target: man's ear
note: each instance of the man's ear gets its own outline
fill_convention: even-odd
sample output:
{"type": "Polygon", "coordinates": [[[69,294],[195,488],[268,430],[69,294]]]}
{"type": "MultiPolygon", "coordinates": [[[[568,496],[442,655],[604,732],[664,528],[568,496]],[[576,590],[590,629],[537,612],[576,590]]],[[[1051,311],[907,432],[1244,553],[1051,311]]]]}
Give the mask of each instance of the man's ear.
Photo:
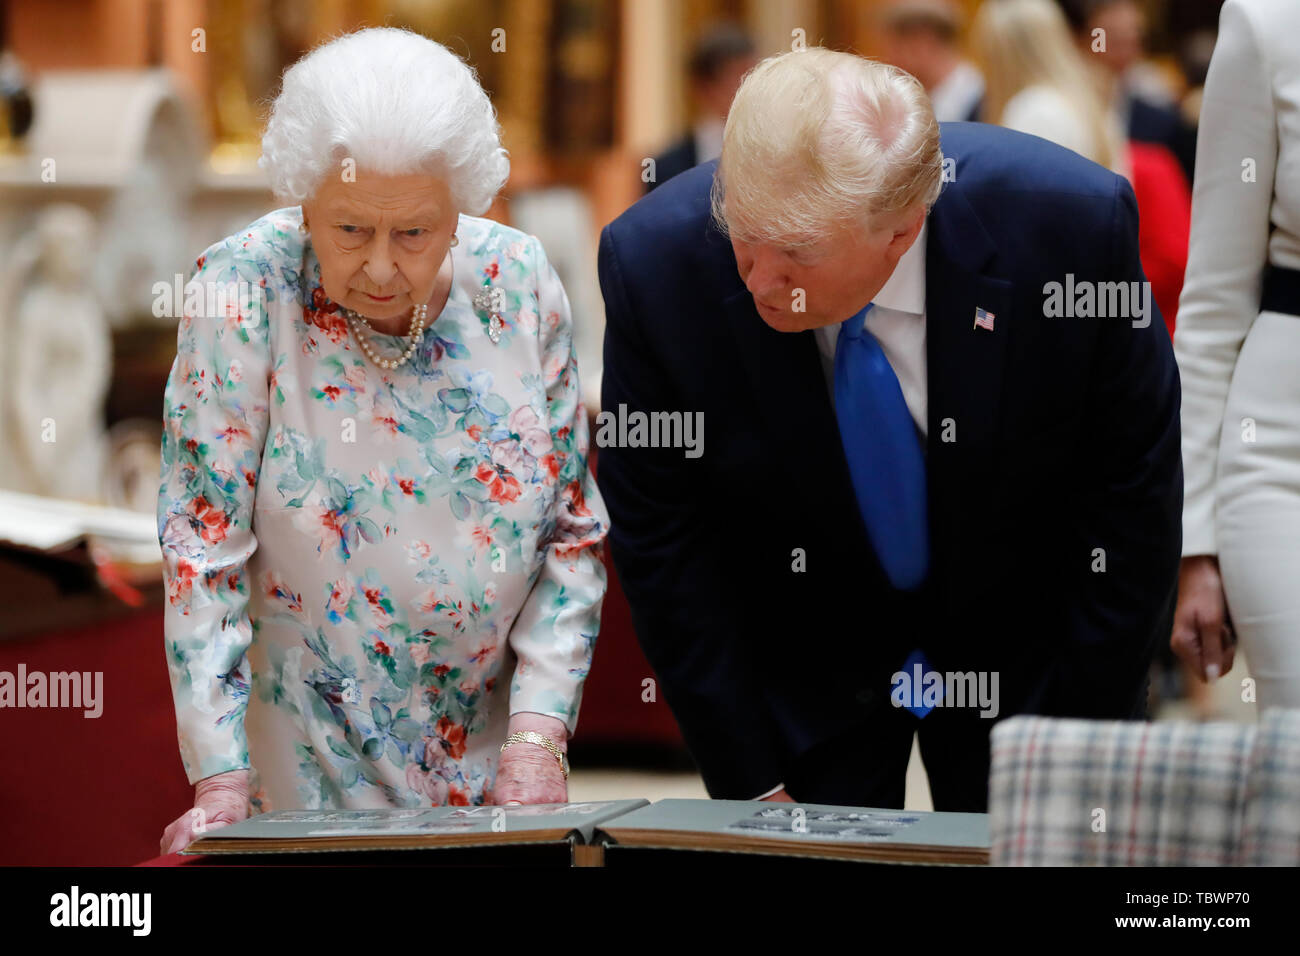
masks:
{"type": "Polygon", "coordinates": [[[925,209],[922,207],[902,218],[896,227],[889,245],[890,254],[900,258],[908,251],[917,238],[923,226],[926,216],[925,209]]]}

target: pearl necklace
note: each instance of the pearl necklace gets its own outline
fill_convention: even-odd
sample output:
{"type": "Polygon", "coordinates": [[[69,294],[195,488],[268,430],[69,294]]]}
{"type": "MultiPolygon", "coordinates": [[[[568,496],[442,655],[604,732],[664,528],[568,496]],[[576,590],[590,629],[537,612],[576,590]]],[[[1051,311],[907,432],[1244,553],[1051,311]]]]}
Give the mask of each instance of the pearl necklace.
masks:
{"type": "Polygon", "coordinates": [[[415,352],[426,322],[428,308],[427,304],[420,304],[413,308],[410,330],[411,342],[398,359],[382,358],[376,354],[368,338],[362,331],[362,326],[370,328],[368,321],[357,313],[348,309],[343,310],[349,320],[361,349],[376,365],[389,370],[395,369],[405,364],[415,352]]]}

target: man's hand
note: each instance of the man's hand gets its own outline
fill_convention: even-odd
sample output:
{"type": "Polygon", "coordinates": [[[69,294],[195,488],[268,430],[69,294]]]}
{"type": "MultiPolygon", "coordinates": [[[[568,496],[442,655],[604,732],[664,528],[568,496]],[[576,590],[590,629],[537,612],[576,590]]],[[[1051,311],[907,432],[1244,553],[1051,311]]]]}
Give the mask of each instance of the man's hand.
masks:
{"type": "Polygon", "coordinates": [[[1235,651],[1236,637],[1231,628],[1217,558],[1211,554],[1183,557],[1180,567],[1178,598],[1171,637],[1171,649],[1207,682],[1213,682],[1231,669],[1235,651]]]}
{"type": "MultiPolygon", "coordinates": [[[[519,804],[567,803],[567,781],[554,755],[542,745],[524,742],[510,744],[500,755],[492,801],[498,805],[519,804]]],[[[557,718],[521,711],[510,718],[506,736],[519,732],[535,731],[551,739],[562,752],[567,752],[567,726],[557,718]]]]}
{"type": "Polygon", "coordinates": [[[787,791],[783,788],[768,796],[761,799],[765,802],[797,802],[786,792],[787,791]]]}
{"type": "Polygon", "coordinates": [[[249,771],[242,769],[218,774],[198,781],[195,786],[194,807],[180,816],[167,827],[160,841],[160,852],[165,855],[178,852],[205,833],[229,824],[239,822],[248,817],[249,771]]]}

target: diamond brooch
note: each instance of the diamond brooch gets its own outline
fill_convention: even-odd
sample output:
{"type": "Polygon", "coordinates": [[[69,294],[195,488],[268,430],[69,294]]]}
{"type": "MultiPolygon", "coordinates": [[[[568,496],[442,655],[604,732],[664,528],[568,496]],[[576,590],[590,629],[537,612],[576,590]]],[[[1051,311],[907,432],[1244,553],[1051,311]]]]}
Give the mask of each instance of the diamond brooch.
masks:
{"type": "Polygon", "coordinates": [[[476,292],[473,298],[473,305],[476,311],[489,313],[487,324],[487,335],[494,344],[499,343],[504,325],[501,315],[505,307],[505,297],[504,290],[498,287],[486,287],[476,292]]]}

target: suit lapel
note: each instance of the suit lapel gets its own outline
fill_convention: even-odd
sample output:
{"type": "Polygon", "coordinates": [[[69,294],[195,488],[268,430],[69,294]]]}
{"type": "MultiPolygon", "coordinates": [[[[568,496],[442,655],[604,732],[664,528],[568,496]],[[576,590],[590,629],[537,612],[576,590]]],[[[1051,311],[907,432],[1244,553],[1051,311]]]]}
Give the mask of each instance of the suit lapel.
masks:
{"type": "Polygon", "coordinates": [[[960,191],[950,187],[931,212],[926,263],[927,374],[928,401],[928,461],[941,476],[947,466],[960,464],[962,470],[984,475],[992,465],[1000,418],[1000,406],[1007,345],[1014,323],[1011,282],[990,276],[987,271],[995,257],[996,247],[960,191]],[[993,315],[992,330],[974,326],[977,307],[993,315]]]}
{"type": "Polygon", "coordinates": [[[822,457],[814,465],[828,465],[838,460],[847,478],[847,469],[839,442],[838,430],[815,337],[812,332],[788,333],[774,331],[760,317],[747,290],[742,286],[740,290],[726,298],[723,303],[741,362],[745,367],[755,402],[776,434],[801,436],[801,443],[810,454],[822,457]]]}
{"type": "MultiPolygon", "coordinates": [[[[833,515],[857,514],[857,505],[814,332],[786,333],[774,331],[758,314],[749,291],[742,286],[722,301],[737,356],[745,368],[754,407],[759,413],[776,450],[797,446],[797,453],[774,456],[798,470],[790,479],[815,494],[819,511],[833,515]]],[[[857,521],[839,528],[842,545],[859,550],[865,548],[865,531],[857,521]]]]}

